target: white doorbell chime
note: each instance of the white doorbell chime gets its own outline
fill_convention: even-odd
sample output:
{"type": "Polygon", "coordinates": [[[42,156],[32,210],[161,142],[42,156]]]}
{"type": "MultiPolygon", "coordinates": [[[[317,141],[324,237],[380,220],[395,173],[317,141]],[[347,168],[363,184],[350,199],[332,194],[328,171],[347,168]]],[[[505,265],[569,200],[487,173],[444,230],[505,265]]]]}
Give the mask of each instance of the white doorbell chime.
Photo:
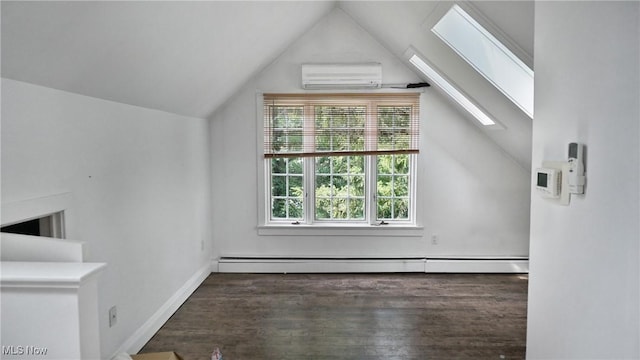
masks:
{"type": "Polygon", "coordinates": [[[568,145],[568,161],[544,161],[541,168],[536,169],[535,177],[536,191],[542,197],[565,206],[569,204],[570,194],[584,194],[585,177],[584,172],[584,145],[575,142],[568,145]]]}

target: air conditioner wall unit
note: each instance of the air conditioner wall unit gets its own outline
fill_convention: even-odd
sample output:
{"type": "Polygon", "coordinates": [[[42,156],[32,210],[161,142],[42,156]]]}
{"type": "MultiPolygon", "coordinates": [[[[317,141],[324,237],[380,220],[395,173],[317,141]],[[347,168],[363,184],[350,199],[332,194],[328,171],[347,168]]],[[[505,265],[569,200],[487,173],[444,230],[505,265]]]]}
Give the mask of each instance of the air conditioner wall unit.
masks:
{"type": "Polygon", "coordinates": [[[382,65],[379,63],[358,63],[360,64],[346,63],[323,64],[317,63],[302,64],[302,85],[303,89],[346,89],[371,88],[380,88],[382,84],[382,65]]]}

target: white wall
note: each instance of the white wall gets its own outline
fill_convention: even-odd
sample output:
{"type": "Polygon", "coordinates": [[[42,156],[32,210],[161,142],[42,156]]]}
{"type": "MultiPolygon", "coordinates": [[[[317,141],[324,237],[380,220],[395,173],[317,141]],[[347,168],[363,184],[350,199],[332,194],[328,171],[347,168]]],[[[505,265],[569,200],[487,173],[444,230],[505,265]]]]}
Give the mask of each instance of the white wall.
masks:
{"type": "Polygon", "coordinates": [[[109,263],[99,280],[99,308],[102,356],[109,357],[192,277],[208,265],[211,251],[209,128],[207,121],[106,101],[6,79],[2,79],[2,204],[15,204],[27,200],[33,204],[40,198],[67,192],[72,195],[67,214],[66,238],[85,241],[89,251],[84,261],[109,263]],[[108,327],[108,308],[118,306],[118,323],[112,328],[108,327]]]}
{"type": "Polygon", "coordinates": [[[419,223],[424,226],[424,237],[259,236],[255,227],[263,222],[258,217],[258,166],[258,142],[256,92],[300,92],[300,64],[304,62],[344,62],[375,61],[383,63],[383,83],[404,83],[421,81],[404,62],[391,54],[340,9],[336,9],[312,28],[283,53],[279,58],[251,81],[212,117],[212,164],[214,191],[216,195],[214,205],[214,256],[337,256],[360,257],[475,256],[528,256],[530,169],[523,169],[432,87],[423,94],[421,153],[419,157],[418,191],[419,223]],[[438,234],[440,245],[431,245],[431,234],[438,234]]]}
{"type": "Polygon", "coordinates": [[[640,2],[536,2],[535,79],[535,118],[533,130],[533,166],[539,165],[543,160],[566,160],[568,142],[578,141],[586,144],[587,185],[583,196],[573,196],[568,207],[551,204],[533,194],[531,212],[530,285],[529,289],[527,359],[638,359],[640,355],[639,241],[640,237],[639,187],[640,51],[640,2]]]}

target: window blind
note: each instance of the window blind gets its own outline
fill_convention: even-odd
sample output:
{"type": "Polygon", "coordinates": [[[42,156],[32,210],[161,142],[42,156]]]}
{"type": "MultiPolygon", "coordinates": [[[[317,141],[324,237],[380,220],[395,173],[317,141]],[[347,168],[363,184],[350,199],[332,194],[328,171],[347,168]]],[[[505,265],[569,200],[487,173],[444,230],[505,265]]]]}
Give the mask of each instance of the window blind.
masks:
{"type": "Polygon", "coordinates": [[[418,153],[419,145],[419,93],[395,93],[386,94],[264,94],[264,158],[287,157],[303,157],[418,153]]]}

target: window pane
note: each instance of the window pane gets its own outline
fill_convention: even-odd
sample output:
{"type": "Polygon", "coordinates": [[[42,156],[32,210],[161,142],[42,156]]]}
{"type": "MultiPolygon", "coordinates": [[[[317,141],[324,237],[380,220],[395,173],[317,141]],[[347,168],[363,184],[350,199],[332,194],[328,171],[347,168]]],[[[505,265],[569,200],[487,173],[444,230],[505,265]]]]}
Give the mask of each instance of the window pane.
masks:
{"type": "Polygon", "coordinates": [[[392,178],[393,177],[384,175],[385,176],[378,176],[377,185],[377,195],[380,196],[390,196],[392,192],[392,178]]]}
{"type": "Polygon", "coordinates": [[[304,213],[303,208],[304,188],[303,190],[302,158],[274,158],[270,159],[272,172],[271,179],[271,219],[283,220],[294,219],[302,219],[304,213]]]}
{"type": "Polygon", "coordinates": [[[410,155],[384,155],[382,156],[377,156],[377,179],[376,186],[377,202],[376,206],[377,214],[377,220],[406,220],[410,219],[410,155]]]}
{"type": "Polygon", "coordinates": [[[316,199],[316,219],[322,219],[322,220],[331,218],[330,213],[331,215],[331,199],[327,198],[320,198],[316,199]]]}
{"type": "Polygon", "coordinates": [[[364,176],[351,176],[350,179],[349,194],[353,196],[364,196],[365,194],[365,183],[364,176]]]}
{"type": "Polygon", "coordinates": [[[271,164],[272,168],[271,172],[275,174],[278,173],[286,173],[287,166],[287,162],[285,158],[277,158],[271,160],[271,164]]]}
{"type": "Polygon", "coordinates": [[[409,107],[396,107],[394,108],[395,112],[395,116],[394,118],[395,122],[394,126],[398,128],[402,128],[406,129],[410,128],[410,122],[411,108],[409,107]]]}
{"type": "Polygon", "coordinates": [[[389,130],[383,129],[379,129],[378,134],[379,132],[378,139],[378,150],[393,150],[393,133],[389,130]]]}
{"type": "Polygon", "coordinates": [[[289,218],[302,218],[303,216],[303,202],[301,198],[299,199],[289,199],[289,218]]]}
{"type": "Polygon", "coordinates": [[[409,180],[408,176],[395,176],[393,179],[393,195],[397,197],[401,197],[408,196],[409,192],[409,180]]]}
{"type": "Polygon", "coordinates": [[[316,158],[315,193],[316,205],[315,218],[319,220],[364,220],[365,208],[365,187],[364,164],[364,156],[332,156],[316,158]]]}
{"type": "Polygon", "coordinates": [[[377,206],[377,217],[379,220],[382,219],[391,219],[392,210],[391,209],[391,200],[389,199],[384,198],[382,199],[378,199],[377,206]]]}
{"type": "Polygon", "coordinates": [[[411,106],[378,106],[378,149],[384,150],[410,149],[411,119],[411,106]]]}
{"type": "Polygon", "coordinates": [[[270,147],[269,152],[279,152],[283,153],[292,152],[298,152],[302,151],[303,145],[303,107],[299,106],[271,106],[271,112],[272,116],[267,125],[270,130],[270,147]]]}
{"type": "Polygon", "coordinates": [[[409,172],[409,155],[404,154],[406,155],[395,155],[394,158],[394,173],[399,174],[408,174],[409,172]]]}
{"type": "Polygon", "coordinates": [[[366,116],[366,106],[315,106],[315,145],[317,151],[341,151],[364,150],[364,132],[366,116]]]}
{"type": "Polygon", "coordinates": [[[286,176],[272,176],[272,196],[283,197],[281,196],[286,196],[286,176]]]}
{"type": "Polygon", "coordinates": [[[364,151],[365,149],[365,138],[364,131],[359,129],[354,129],[356,130],[350,130],[349,133],[349,138],[350,150],[359,151],[364,151]]]}
{"type": "Polygon", "coordinates": [[[333,195],[343,196],[347,196],[348,191],[347,187],[348,183],[348,176],[334,176],[333,179],[333,189],[334,187],[333,195]]]}
{"type": "Polygon", "coordinates": [[[302,197],[303,191],[303,180],[302,176],[290,176],[289,179],[288,194],[286,195],[297,197],[302,197]]]}
{"type": "Polygon", "coordinates": [[[346,157],[333,157],[332,160],[333,167],[332,172],[335,174],[344,174],[348,173],[349,169],[348,168],[348,158],[346,157]]]}
{"type": "Polygon", "coordinates": [[[303,172],[303,165],[302,158],[293,158],[288,161],[289,173],[294,174],[302,174],[303,172]]]}
{"type": "Polygon", "coordinates": [[[288,147],[285,149],[291,152],[302,152],[303,148],[303,135],[302,130],[292,130],[287,132],[287,139],[288,147]]]}
{"type": "Polygon", "coordinates": [[[329,158],[327,157],[321,157],[316,160],[316,173],[321,174],[327,174],[331,173],[331,162],[329,158]]]}
{"type": "Polygon", "coordinates": [[[332,218],[335,219],[348,219],[347,203],[347,199],[345,198],[334,198],[333,200],[332,213],[332,218]]]}
{"type": "Polygon", "coordinates": [[[365,209],[364,199],[351,199],[349,205],[349,213],[351,218],[354,219],[364,219],[365,209]]]}
{"type": "Polygon", "coordinates": [[[287,119],[286,108],[277,108],[273,110],[275,115],[272,124],[273,128],[286,128],[287,126],[287,119]]]}
{"type": "Polygon", "coordinates": [[[322,193],[326,194],[326,196],[330,196],[331,194],[331,176],[316,176],[316,195],[323,196],[322,193]]]}
{"type": "Polygon", "coordinates": [[[392,164],[394,159],[392,155],[379,155],[381,156],[377,156],[377,168],[378,174],[394,174],[392,164]]]}
{"type": "Polygon", "coordinates": [[[349,173],[352,174],[364,174],[364,156],[350,156],[349,158],[348,156],[349,166],[349,173]]]}
{"type": "Polygon", "coordinates": [[[396,219],[408,219],[408,212],[409,214],[408,207],[409,203],[408,199],[395,199],[393,203],[393,218],[396,219]]]}
{"type": "Polygon", "coordinates": [[[273,199],[272,206],[272,217],[275,218],[287,218],[287,208],[286,199],[273,199]]]}
{"type": "Polygon", "coordinates": [[[332,124],[331,124],[333,128],[346,128],[347,126],[347,116],[348,109],[346,108],[342,108],[332,107],[330,111],[331,111],[333,115],[331,118],[332,124]]]}

